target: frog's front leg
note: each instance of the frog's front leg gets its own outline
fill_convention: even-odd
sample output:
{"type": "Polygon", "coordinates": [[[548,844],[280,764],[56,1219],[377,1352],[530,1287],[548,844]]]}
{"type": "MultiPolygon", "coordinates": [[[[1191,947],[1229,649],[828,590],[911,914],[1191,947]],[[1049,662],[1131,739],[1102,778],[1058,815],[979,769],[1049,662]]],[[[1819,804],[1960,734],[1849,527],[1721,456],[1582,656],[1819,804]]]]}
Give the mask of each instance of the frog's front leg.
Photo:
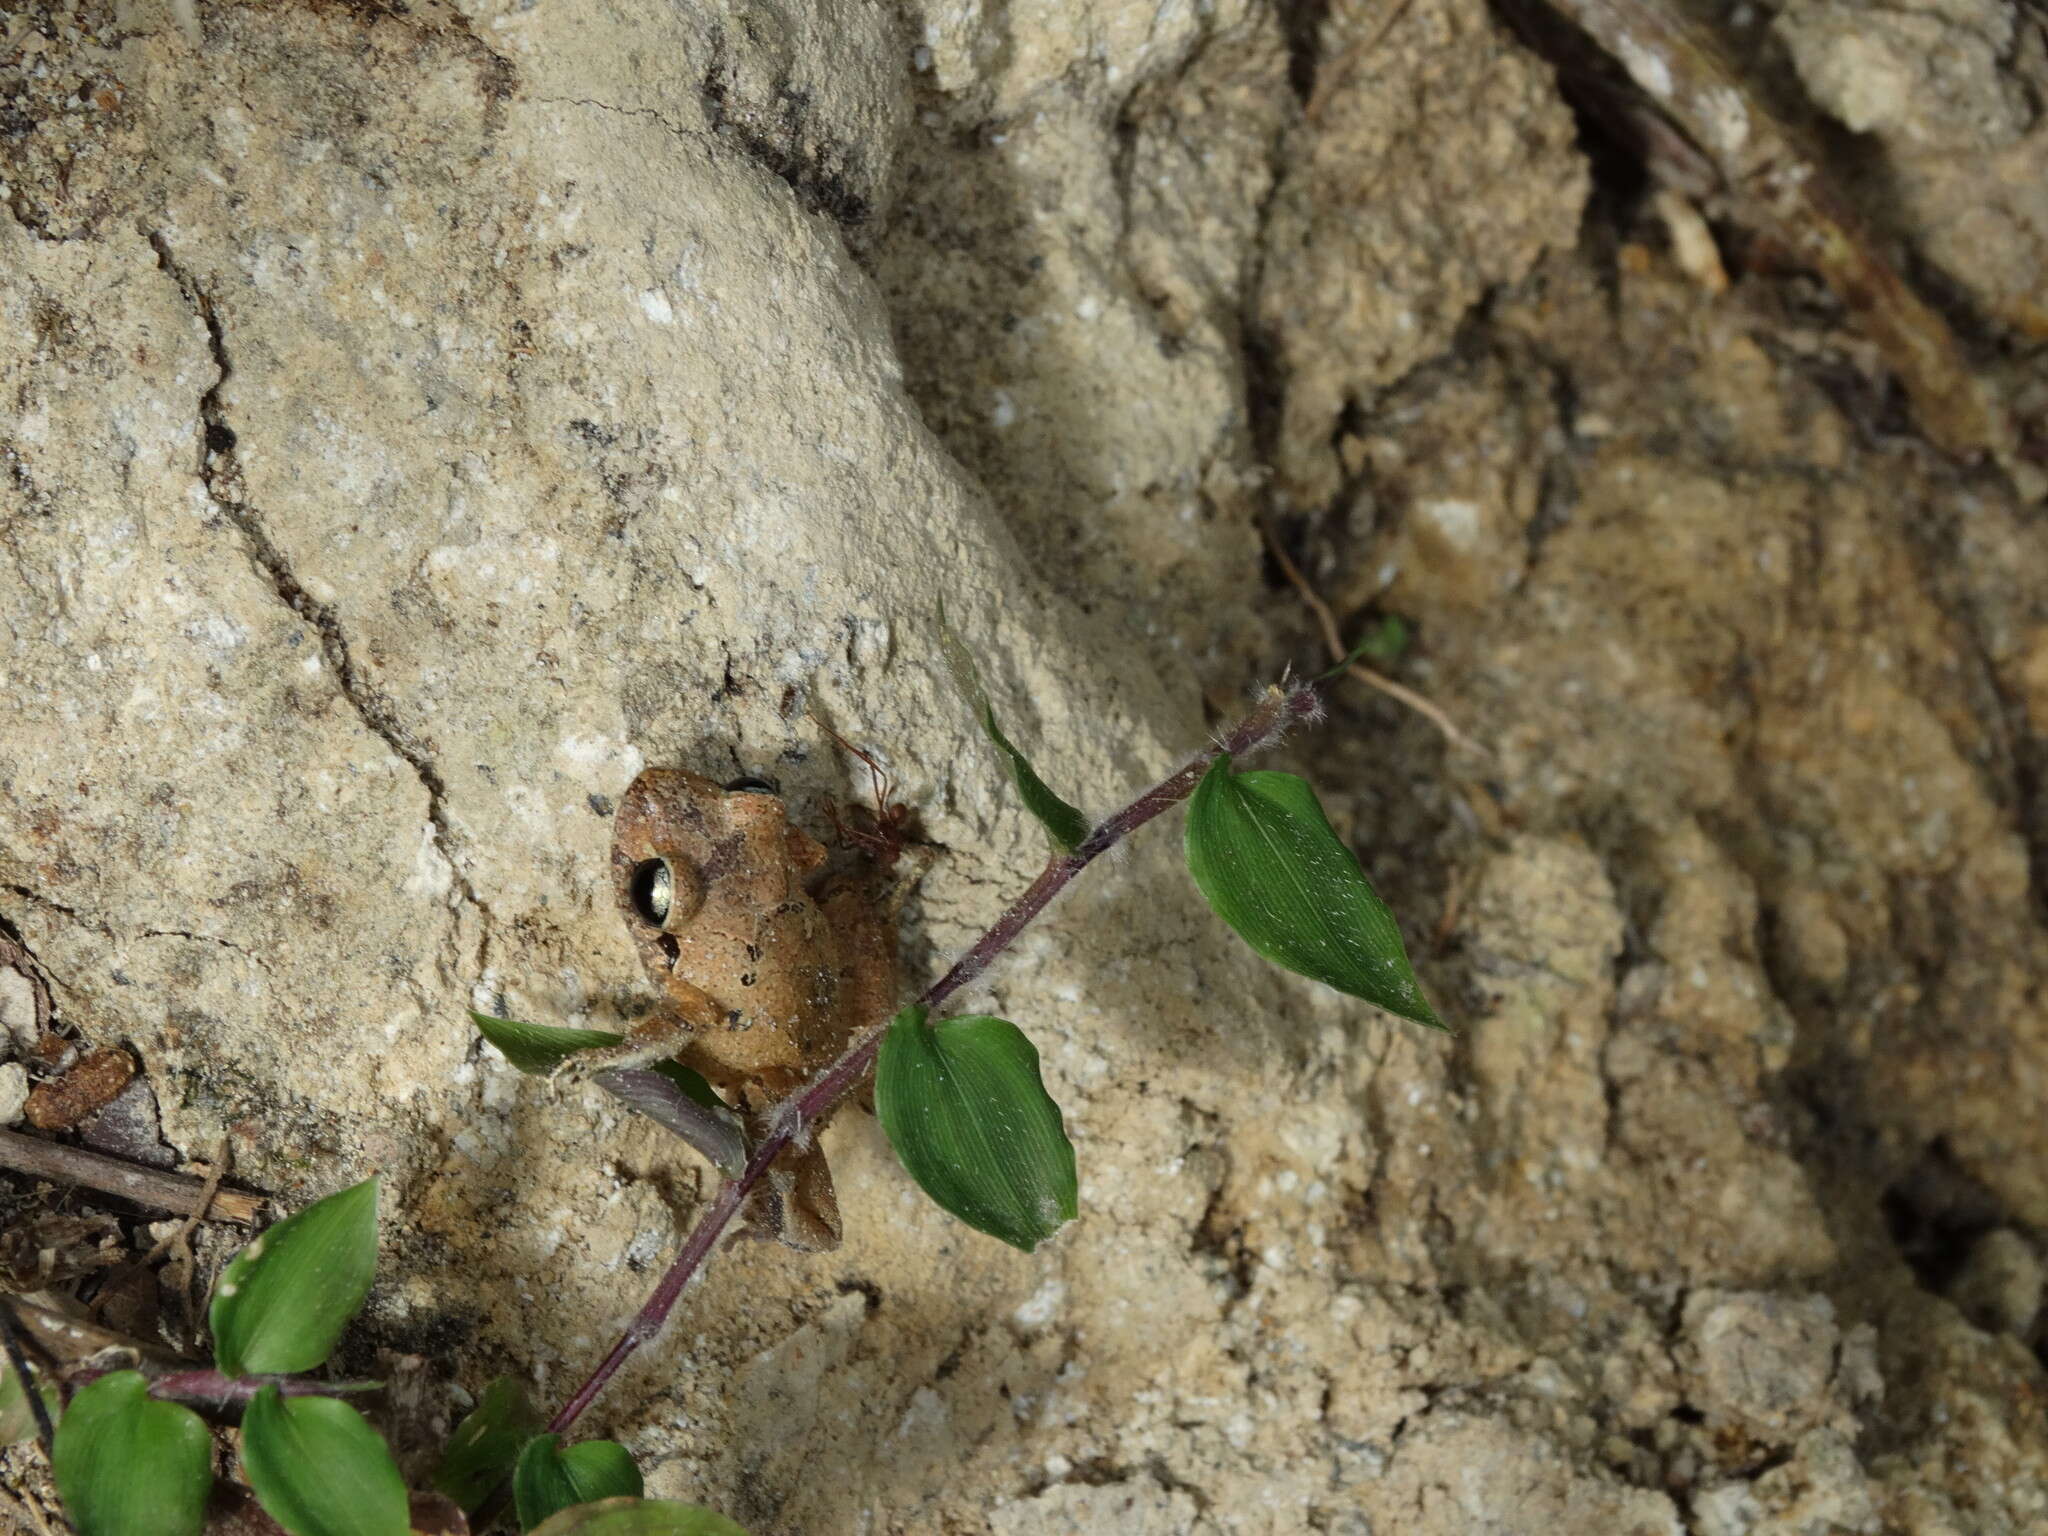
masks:
{"type": "Polygon", "coordinates": [[[644,1068],[675,1058],[688,1049],[692,1043],[718,1025],[721,1015],[710,996],[678,978],[670,978],[661,1008],[633,1025],[617,1045],[580,1051],[565,1059],[548,1076],[557,1086],[585,1082],[604,1072],[644,1068]]]}

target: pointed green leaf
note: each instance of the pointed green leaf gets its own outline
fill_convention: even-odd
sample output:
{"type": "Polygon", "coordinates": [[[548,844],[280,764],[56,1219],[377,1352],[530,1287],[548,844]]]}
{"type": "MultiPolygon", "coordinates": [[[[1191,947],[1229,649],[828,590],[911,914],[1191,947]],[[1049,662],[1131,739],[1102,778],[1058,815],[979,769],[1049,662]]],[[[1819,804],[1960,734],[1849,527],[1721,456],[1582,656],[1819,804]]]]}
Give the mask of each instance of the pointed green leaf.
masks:
{"type": "Polygon", "coordinates": [[[1408,960],[1392,913],[1373,890],[1356,859],[1333,832],[1310,785],[1295,775],[1266,771],[1232,773],[1228,754],[1218,757],[1195,791],[1186,817],[1185,854],[1189,871],[1214,911],[1256,951],[1273,962],[1428,1027],[1445,1029],[1426,999],[1408,960]]]}
{"type": "Polygon", "coordinates": [[[97,1379],[78,1392],[56,1429],[53,1460],[54,1476],[67,1513],[79,1536],[200,1536],[211,1482],[211,1433],[197,1415],[181,1405],[150,1400],[144,1378],[136,1371],[121,1371],[97,1379]]]}
{"type": "Polygon", "coordinates": [[[1359,661],[1368,661],[1383,667],[1398,659],[1408,646],[1410,635],[1407,623],[1397,615],[1385,615],[1367,629],[1345,657],[1315,679],[1319,682],[1335,676],[1359,661]]]}
{"type": "Polygon", "coordinates": [[[244,1474],[263,1509],[293,1536],[406,1536],[410,1530],[409,1501],[403,1479],[382,1437],[355,1409],[337,1400],[318,1396],[283,1398],[275,1387],[265,1387],[250,1401],[242,1420],[241,1453],[244,1474]]]}
{"type": "Polygon", "coordinates": [[[486,1387],[475,1408],[459,1423],[448,1442],[432,1485],[469,1511],[481,1503],[512,1471],[525,1444],[544,1429],[545,1420],[531,1402],[521,1381],[509,1375],[496,1378],[486,1387]]]}
{"type": "Polygon", "coordinates": [[[991,709],[984,705],[979,716],[983,728],[1004,758],[1014,784],[1027,810],[1039,821],[1058,850],[1063,853],[1072,852],[1088,835],[1090,827],[1084,814],[1053,792],[1038,776],[1026,757],[1009,742],[997,725],[991,709]]]}
{"type": "Polygon", "coordinates": [[[970,1226],[1028,1252],[1077,1214],[1077,1164],[1058,1108],[1042,1084],[1037,1051],[1014,1023],[988,1016],[961,1016],[927,1028],[925,1009],[914,1006],[896,1016],[879,1052],[875,1097],[877,1117],[904,1167],[940,1206],[970,1226]]]}
{"type": "MultiPolygon", "coordinates": [[[[30,1399],[11,1363],[0,1357],[0,1447],[5,1447],[36,1433],[39,1426],[30,1399]]],[[[56,1422],[63,1410],[57,1391],[46,1383],[34,1387],[41,1397],[50,1422],[56,1422]]],[[[40,1372],[32,1372],[32,1380],[40,1380],[40,1372]]]]}
{"type": "Polygon", "coordinates": [[[377,1181],[374,1177],[328,1197],[267,1229],[229,1263],[216,1287],[209,1312],[218,1369],[228,1375],[305,1372],[322,1363],[368,1294],[375,1266],[377,1181]]]}
{"type": "Polygon", "coordinates": [[[565,1509],[529,1532],[527,1536],[748,1536],[741,1526],[705,1508],[673,1501],[620,1497],[565,1509]]]}
{"type": "Polygon", "coordinates": [[[1058,850],[1063,853],[1072,852],[1091,831],[1086,816],[1051,790],[1036,773],[1027,758],[1006,738],[997,724],[973,658],[946,621],[942,602],[939,609],[941,643],[951,678],[1000,754],[1027,810],[1039,821],[1058,850]]]}
{"type": "MultiPolygon", "coordinates": [[[[545,1075],[569,1057],[583,1050],[618,1045],[624,1037],[614,1032],[545,1026],[493,1017],[472,1009],[469,1014],[480,1034],[518,1070],[529,1075],[545,1075]]],[[[724,1102],[701,1074],[676,1062],[661,1062],[649,1068],[672,1081],[692,1099],[708,1108],[725,1109],[724,1102]]]]}
{"type": "Polygon", "coordinates": [[[606,1499],[622,1497],[640,1498],[644,1487],[641,1475],[624,1447],[612,1441],[590,1441],[563,1448],[559,1435],[547,1434],[531,1439],[519,1456],[513,1480],[515,1508],[522,1530],[533,1528],[561,1510],[606,1499]]]}

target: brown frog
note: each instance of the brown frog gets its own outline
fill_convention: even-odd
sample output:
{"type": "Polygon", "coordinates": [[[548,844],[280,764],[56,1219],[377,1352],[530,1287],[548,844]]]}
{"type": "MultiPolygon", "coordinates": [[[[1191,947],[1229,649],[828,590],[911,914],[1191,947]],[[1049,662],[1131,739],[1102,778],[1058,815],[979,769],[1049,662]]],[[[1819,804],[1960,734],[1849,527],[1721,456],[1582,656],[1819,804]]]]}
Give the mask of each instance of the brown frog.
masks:
{"type": "MultiPolygon", "coordinates": [[[[896,1001],[894,912],[902,896],[858,875],[818,879],[827,854],[823,846],[789,821],[786,804],[765,781],[744,778],[724,787],[683,769],[650,769],[638,775],[617,807],[611,863],[617,900],[661,1005],[637,1027],[609,1065],[673,1058],[698,1071],[746,1114],[756,1134],[762,1115],[842,1053],[855,1035],[886,1017],[896,1001]]],[[[814,1145],[784,1157],[770,1176],[770,1199],[755,1209],[755,1221],[794,1247],[817,1252],[838,1246],[840,1223],[830,1174],[821,1151],[814,1145]]]]}

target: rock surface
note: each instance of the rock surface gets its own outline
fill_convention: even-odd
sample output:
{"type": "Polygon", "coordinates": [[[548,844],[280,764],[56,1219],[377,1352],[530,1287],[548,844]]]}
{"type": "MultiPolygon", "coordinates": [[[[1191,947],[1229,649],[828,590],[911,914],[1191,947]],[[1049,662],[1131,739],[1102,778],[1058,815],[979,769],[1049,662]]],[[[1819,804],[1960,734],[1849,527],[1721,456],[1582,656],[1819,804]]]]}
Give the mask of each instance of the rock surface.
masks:
{"type": "MultiPolygon", "coordinates": [[[[659,1493],[711,1503],[759,1533],[889,1531],[2012,1533],[2048,1522],[2039,1286],[2048,1220],[2048,528],[1991,478],[1897,436],[1853,334],[1769,274],[1712,297],[1685,279],[1647,215],[1588,200],[1590,171],[1551,73],[1474,0],[1335,6],[1314,26],[1262,4],[706,8],[467,4],[114,7],[86,1],[8,18],[0,227],[0,917],[35,956],[68,1026],[139,1054],[173,1144],[195,1158],[231,1133],[242,1178],[297,1202],[382,1171],[386,1251],[361,1344],[423,1355],[471,1391],[506,1368],[559,1397],[609,1343],[708,1192],[700,1163],[594,1095],[555,1099],[476,1046],[463,1009],[612,1028],[645,1005],[605,868],[611,801],[643,763],[775,776],[812,829],[866,786],[809,715],[876,749],[947,855],[915,904],[905,959],[929,971],[994,916],[1043,849],[944,679],[940,599],[1043,773],[1098,812],[1174,762],[1249,686],[1316,644],[1292,594],[1265,577],[1256,518],[1269,511],[1345,619],[1397,612],[1417,636],[1396,667],[1486,749],[1453,749],[1422,719],[1360,692],[1294,749],[1393,904],[1457,1039],[1427,1037],[1272,972],[1232,947],[1179,874],[1170,831],[1091,874],[976,997],[1032,1033],[1081,1154],[1083,1221],[1031,1258],[964,1231],[916,1195],[859,1109],[827,1129],[848,1243],[828,1257],[733,1245],[590,1425],[627,1440],[659,1493]]],[[[1927,181],[1956,203],[2046,185],[2027,28],[1961,2],[1898,16],[1990,41],[1941,55],[1942,77],[1999,82],[1870,130],[1962,155],[1927,181]]],[[[1831,110],[1825,54],[1847,3],[1785,14],[1796,57],[1831,110]]],[[[1984,324],[2026,325],[2030,292],[1956,269],[1984,324]]],[[[1938,265],[1956,232],[1930,215],[1915,235],[1938,265]]]]}
{"type": "Polygon", "coordinates": [[[2048,36],[2017,0],[1955,0],[1897,6],[1853,0],[1790,0],[1776,23],[1799,74],[1821,109],[1877,144],[1885,193],[1876,203],[1921,246],[1928,258],[1985,309],[2038,341],[2048,339],[2048,197],[2040,172],[2048,147],[2048,36]]]}

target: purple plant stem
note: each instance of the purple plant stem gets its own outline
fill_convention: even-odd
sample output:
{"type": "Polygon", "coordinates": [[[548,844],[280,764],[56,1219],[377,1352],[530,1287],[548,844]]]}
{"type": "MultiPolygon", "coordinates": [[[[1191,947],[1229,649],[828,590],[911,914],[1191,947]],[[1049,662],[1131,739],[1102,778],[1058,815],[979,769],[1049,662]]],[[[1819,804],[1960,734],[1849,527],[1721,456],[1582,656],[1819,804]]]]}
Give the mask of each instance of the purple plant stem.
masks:
{"type": "MultiPolygon", "coordinates": [[[[1101,823],[1072,851],[1053,857],[1026,890],[914,1005],[933,1010],[983,973],[1066,886],[1102,853],[1193,793],[1205,773],[1220,756],[1243,756],[1275,742],[1293,722],[1315,717],[1321,702],[1312,683],[1270,689],[1257,707],[1217,742],[1101,823]]],[[[605,1358],[548,1423],[549,1433],[565,1434],[637,1349],[659,1334],[675,1304],[776,1157],[869,1075],[891,1021],[875,1026],[805,1088],[783,1105],[740,1173],[725,1183],[648,1299],[605,1358]]]]}
{"type": "MultiPolygon", "coordinates": [[[[145,1367],[148,1394],[152,1399],[181,1403],[203,1412],[224,1413],[244,1407],[260,1390],[274,1385],[285,1398],[316,1396],[344,1397],[382,1390],[382,1381],[353,1381],[333,1382],[280,1374],[260,1374],[232,1377],[208,1368],[153,1373],[145,1367]]],[[[125,1367],[108,1366],[66,1373],[66,1386],[73,1391],[125,1367]]]]}
{"type": "Polygon", "coordinates": [[[285,1398],[316,1396],[343,1397],[381,1390],[385,1384],[380,1381],[329,1382],[275,1374],[228,1377],[215,1370],[195,1370],[154,1376],[148,1382],[149,1395],[155,1399],[181,1402],[197,1408],[224,1411],[245,1406],[260,1390],[274,1385],[285,1398]]]}

